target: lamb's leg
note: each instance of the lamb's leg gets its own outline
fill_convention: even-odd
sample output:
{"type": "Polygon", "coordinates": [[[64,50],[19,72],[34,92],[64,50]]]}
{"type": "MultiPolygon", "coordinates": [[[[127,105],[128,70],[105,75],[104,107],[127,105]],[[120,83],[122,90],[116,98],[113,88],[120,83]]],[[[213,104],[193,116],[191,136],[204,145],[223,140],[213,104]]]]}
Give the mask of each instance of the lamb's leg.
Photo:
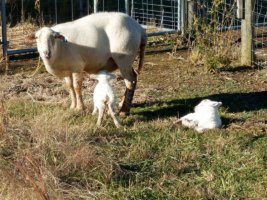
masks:
{"type": "Polygon", "coordinates": [[[124,96],[122,100],[119,105],[120,105],[120,114],[124,115],[129,114],[133,98],[137,82],[137,76],[136,72],[132,69],[131,68],[131,72],[126,72],[124,75],[122,71],[122,73],[126,86],[126,88],[124,96]]]}
{"type": "Polygon", "coordinates": [[[100,126],[101,125],[101,121],[103,117],[105,109],[105,106],[104,105],[98,108],[99,113],[98,114],[97,126],[100,126]]]}
{"type": "Polygon", "coordinates": [[[94,108],[92,114],[93,115],[95,115],[97,111],[97,108],[94,104],[94,108]]]}
{"type": "Polygon", "coordinates": [[[73,109],[76,107],[76,97],[73,85],[73,81],[72,76],[68,76],[70,77],[65,77],[66,87],[69,91],[69,92],[71,99],[71,104],[70,108],[73,109]]]}
{"type": "Polygon", "coordinates": [[[120,125],[117,119],[115,114],[114,105],[111,103],[108,104],[109,109],[109,113],[111,116],[113,120],[116,127],[119,128],[120,126],[120,125]]]}
{"type": "Polygon", "coordinates": [[[85,107],[84,106],[82,95],[82,87],[83,77],[83,73],[74,73],[72,74],[73,80],[73,84],[76,96],[76,109],[79,110],[84,110],[85,107]]]}

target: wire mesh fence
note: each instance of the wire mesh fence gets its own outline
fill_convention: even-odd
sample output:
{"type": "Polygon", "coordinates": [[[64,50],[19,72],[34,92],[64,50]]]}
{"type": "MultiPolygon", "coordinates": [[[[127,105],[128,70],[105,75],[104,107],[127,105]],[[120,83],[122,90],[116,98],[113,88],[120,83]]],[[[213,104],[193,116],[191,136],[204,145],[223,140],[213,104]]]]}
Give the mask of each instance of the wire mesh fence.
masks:
{"type": "Polygon", "coordinates": [[[158,0],[145,0],[143,1],[132,1],[131,13],[132,17],[136,19],[139,23],[144,25],[148,28],[151,27],[156,28],[159,30],[176,30],[178,26],[178,17],[180,13],[178,15],[178,1],[170,0],[164,0],[166,1],[158,0]]]}
{"type": "Polygon", "coordinates": [[[253,42],[255,46],[254,52],[253,53],[255,56],[254,64],[257,65],[263,66],[267,65],[267,1],[265,0],[255,0],[254,3],[253,12],[254,24],[253,22],[254,29],[254,33],[253,42]]]}
{"type": "MultiPolygon", "coordinates": [[[[43,26],[51,26],[55,24],[73,20],[92,13],[96,10],[101,11],[116,11],[128,13],[130,15],[146,28],[148,33],[156,34],[160,33],[181,31],[185,27],[188,22],[189,15],[194,18],[191,29],[195,29],[200,36],[213,45],[220,45],[230,49],[237,54],[240,52],[241,40],[241,19],[237,19],[237,7],[236,0],[198,0],[194,1],[182,0],[45,0],[16,0],[14,1],[1,1],[6,7],[6,17],[7,24],[6,33],[4,33],[2,22],[1,40],[3,45],[8,44],[8,54],[30,52],[35,50],[35,42],[26,40],[26,36],[43,26]],[[188,7],[188,2],[195,3],[191,12],[188,7]],[[5,42],[5,34],[7,34],[6,38],[7,42],[5,42]],[[216,32],[216,34],[211,35],[212,32],[216,32]]],[[[254,0],[253,9],[253,22],[254,34],[253,41],[255,48],[252,53],[256,55],[253,63],[259,65],[266,65],[267,45],[267,0],[254,0]]],[[[1,17],[3,21],[3,7],[2,5],[1,17]]]]}
{"type": "Polygon", "coordinates": [[[214,65],[221,65],[223,66],[229,64],[230,60],[240,60],[241,42],[240,44],[241,32],[240,30],[241,26],[241,19],[237,19],[237,8],[235,0],[217,0],[213,1],[197,0],[195,4],[193,29],[195,32],[195,36],[196,38],[193,47],[196,46],[206,58],[204,60],[206,63],[208,71],[217,66],[214,65]]]}
{"type": "MultiPolygon", "coordinates": [[[[92,13],[96,11],[100,12],[105,11],[115,11],[127,13],[134,18],[146,28],[151,28],[148,32],[152,33],[159,32],[162,34],[169,31],[176,31],[179,23],[178,21],[178,2],[181,0],[143,0],[145,1],[137,0],[45,0],[17,0],[13,1],[6,1],[5,8],[1,7],[3,14],[3,9],[6,9],[6,15],[4,20],[7,22],[7,26],[3,29],[3,22],[2,25],[2,30],[6,32],[7,36],[7,55],[11,55],[19,53],[23,53],[32,52],[36,50],[34,41],[27,40],[25,36],[26,36],[44,26],[51,26],[55,24],[71,21],[92,13]]],[[[5,35],[1,35],[2,39],[5,35]]]]}

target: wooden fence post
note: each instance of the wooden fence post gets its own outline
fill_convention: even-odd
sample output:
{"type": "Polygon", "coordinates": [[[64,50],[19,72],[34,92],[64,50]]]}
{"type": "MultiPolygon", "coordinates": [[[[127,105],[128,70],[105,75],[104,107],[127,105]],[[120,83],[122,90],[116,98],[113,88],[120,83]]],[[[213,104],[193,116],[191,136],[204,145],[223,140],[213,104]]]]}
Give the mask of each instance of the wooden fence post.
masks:
{"type": "Polygon", "coordinates": [[[245,66],[250,66],[253,64],[254,58],[254,50],[253,37],[254,33],[253,22],[253,14],[254,0],[242,0],[244,1],[245,15],[241,22],[241,64],[245,66]]]}
{"type": "Polygon", "coordinates": [[[188,0],[187,5],[188,3],[187,14],[188,32],[191,32],[193,30],[194,14],[194,0],[188,0]]]}

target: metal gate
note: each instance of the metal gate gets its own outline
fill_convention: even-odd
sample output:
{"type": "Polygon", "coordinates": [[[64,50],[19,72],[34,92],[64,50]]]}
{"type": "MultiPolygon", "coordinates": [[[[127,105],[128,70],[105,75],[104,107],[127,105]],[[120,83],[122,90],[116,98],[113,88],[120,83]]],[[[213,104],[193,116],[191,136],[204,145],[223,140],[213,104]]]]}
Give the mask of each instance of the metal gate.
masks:
{"type": "Polygon", "coordinates": [[[183,23],[182,13],[184,12],[183,5],[184,0],[38,0],[27,0],[15,1],[15,5],[11,5],[10,1],[1,0],[1,15],[2,29],[1,34],[3,51],[2,58],[7,59],[10,55],[36,52],[35,43],[26,39],[26,36],[44,26],[51,26],[58,23],[62,23],[67,21],[71,21],[91,13],[101,11],[115,11],[124,12],[130,15],[146,28],[148,29],[148,35],[151,36],[164,34],[168,32],[173,32],[180,31],[183,23]],[[11,7],[18,9],[12,12],[11,7]]]}

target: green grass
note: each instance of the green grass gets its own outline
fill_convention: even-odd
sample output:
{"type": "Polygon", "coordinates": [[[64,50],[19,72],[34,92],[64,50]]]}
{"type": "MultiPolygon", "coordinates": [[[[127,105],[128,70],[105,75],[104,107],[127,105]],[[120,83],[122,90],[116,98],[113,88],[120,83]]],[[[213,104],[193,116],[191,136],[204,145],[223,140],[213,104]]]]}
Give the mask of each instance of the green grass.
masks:
{"type": "MultiPolygon", "coordinates": [[[[143,72],[140,76],[134,104],[130,116],[120,119],[124,127],[117,130],[111,119],[107,118],[103,120],[103,126],[96,128],[96,118],[89,113],[82,113],[71,111],[61,104],[54,105],[42,102],[34,102],[28,99],[14,95],[4,99],[4,108],[1,108],[0,121],[4,127],[0,136],[0,199],[12,200],[21,199],[43,199],[46,195],[53,199],[129,199],[133,200],[142,199],[148,200],[161,199],[264,199],[267,195],[267,143],[266,124],[267,94],[264,90],[266,87],[264,70],[249,69],[232,71],[224,71],[212,74],[205,73],[203,69],[191,66],[186,60],[180,60],[170,59],[167,54],[160,54],[147,56],[147,62],[155,63],[155,66],[145,65],[143,72]],[[223,101],[223,106],[220,110],[223,120],[223,128],[211,130],[201,134],[173,123],[177,116],[181,116],[193,110],[194,106],[203,98],[207,98],[223,101]],[[8,118],[8,122],[4,124],[4,118],[8,118]]],[[[181,55],[186,57],[185,53],[181,55]]]]}

